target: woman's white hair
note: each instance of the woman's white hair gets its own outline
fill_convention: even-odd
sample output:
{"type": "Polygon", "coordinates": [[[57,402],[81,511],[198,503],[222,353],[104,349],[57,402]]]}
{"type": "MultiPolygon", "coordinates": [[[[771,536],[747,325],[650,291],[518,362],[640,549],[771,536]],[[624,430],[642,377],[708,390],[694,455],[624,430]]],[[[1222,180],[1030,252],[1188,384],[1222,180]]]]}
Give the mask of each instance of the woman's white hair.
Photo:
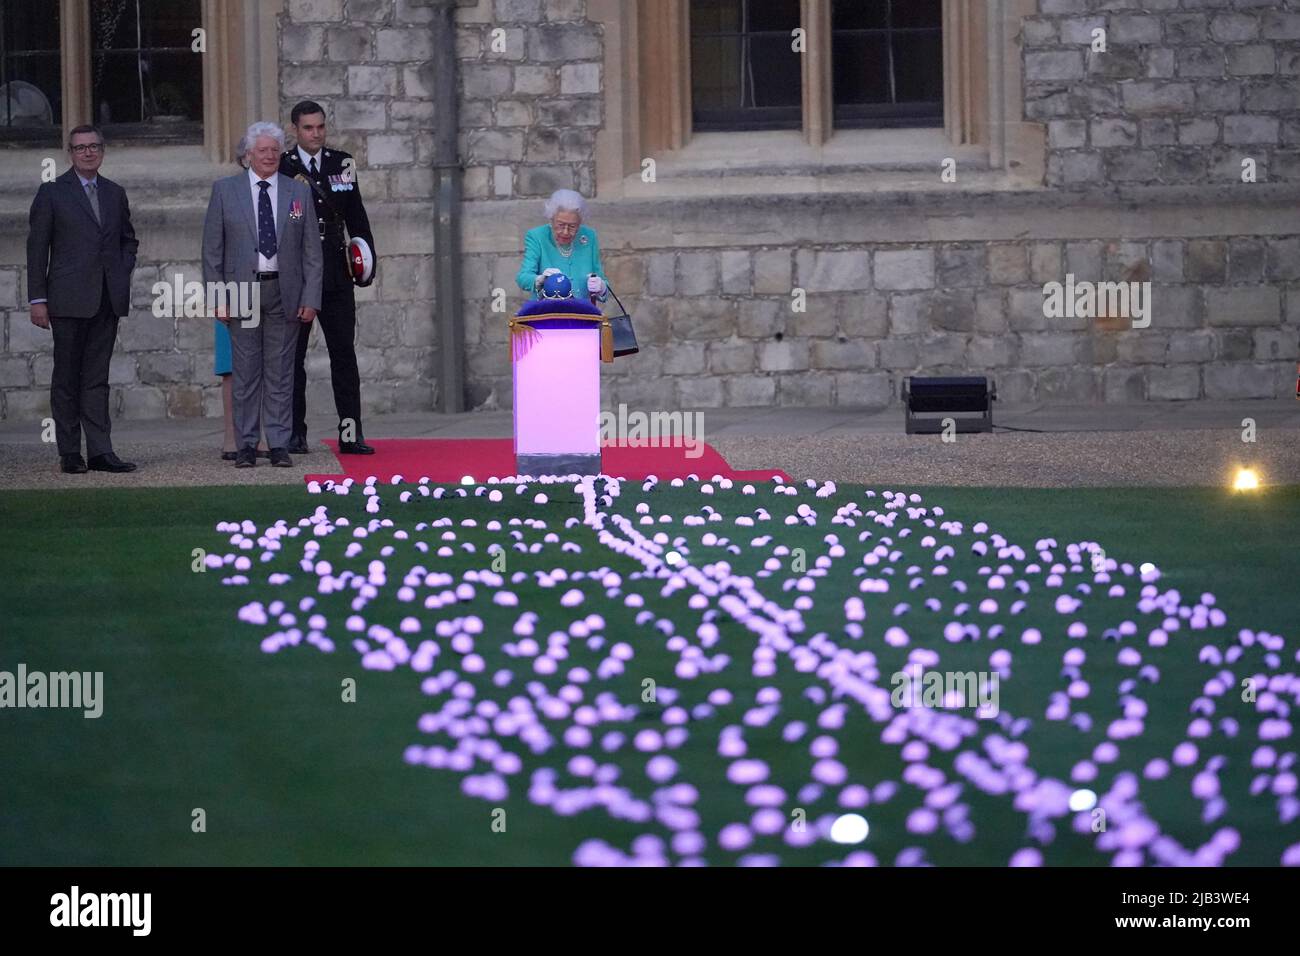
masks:
{"type": "Polygon", "coordinates": [[[285,136],[283,130],[278,124],[267,121],[258,121],[251,124],[247,129],[241,142],[243,149],[242,155],[247,157],[260,137],[270,137],[276,141],[279,149],[283,151],[285,144],[285,136]]]}
{"type": "Polygon", "coordinates": [[[584,197],[576,191],[569,189],[561,189],[554,192],[546,202],[544,208],[545,220],[550,221],[559,211],[577,212],[581,220],[586,218],[587,206],[584,197]]]}

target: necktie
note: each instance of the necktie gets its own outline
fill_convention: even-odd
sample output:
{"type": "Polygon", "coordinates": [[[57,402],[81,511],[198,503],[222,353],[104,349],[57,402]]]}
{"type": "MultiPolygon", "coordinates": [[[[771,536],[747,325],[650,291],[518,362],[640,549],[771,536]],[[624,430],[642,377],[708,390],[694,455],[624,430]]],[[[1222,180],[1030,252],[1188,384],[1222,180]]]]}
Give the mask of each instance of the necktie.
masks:
{"type": "Polygon", "coordinates": [[[259,250],[268,260],[276,255],[277,249],[274,215],[269,195],[270,182],[266,181],[258,181],[260,192],[258,202],[258,226],[259,250]]]}
{"type": "Polygon", "coordinates": [[[310,172],[313,177],[317,176],[318,170],[315,157],[310,158],[310,172]]]}
{"type": "Polygon", "coordinates": [[[96,183],[93,181],[86,183],[85,189],[95,218],[97,222],[102,222],[100,207],[97,195],[96,183]]]}

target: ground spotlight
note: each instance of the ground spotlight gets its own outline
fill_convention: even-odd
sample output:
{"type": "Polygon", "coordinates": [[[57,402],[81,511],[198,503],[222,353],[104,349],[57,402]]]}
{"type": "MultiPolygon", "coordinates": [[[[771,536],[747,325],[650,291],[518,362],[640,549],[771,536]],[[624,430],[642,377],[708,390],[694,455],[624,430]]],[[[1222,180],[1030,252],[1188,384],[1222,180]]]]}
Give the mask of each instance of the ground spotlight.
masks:
{"type": "Polygon", "coordinates": [[[1231,488],[1235,491],[1252,491],[1260,489],[1260,481],[1257,473],[1254,469],[1242,467],[1238,469],[1234,477],[1231,488]]]}
{"type": "Polygon", "coordinates": [[[905,430],[907,434],[938,434],[945,431],[945,420],[951,420],[956,433],[993,432],[992,403],[996,397],[996,387],[985,377],[928,377],[908,376],[904,381],[902,396],[905,408],[905,430]]]}

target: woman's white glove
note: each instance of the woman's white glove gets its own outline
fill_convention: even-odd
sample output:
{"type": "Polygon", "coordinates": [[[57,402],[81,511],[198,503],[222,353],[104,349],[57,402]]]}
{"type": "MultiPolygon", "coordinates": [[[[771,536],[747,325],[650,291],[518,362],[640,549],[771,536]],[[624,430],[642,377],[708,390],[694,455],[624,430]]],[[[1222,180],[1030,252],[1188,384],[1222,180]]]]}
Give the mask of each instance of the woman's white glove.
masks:
{"type": "Polygon", "coordinates": [[[554,274],[559,274],[563,271],[553,267],[545,270],[535,278],[534,284],[535,288],[540,288],[547,276],[554,274]]]}
{"type": "Polygon", "coordinates": [[[587,283],[587,289],[590,295],[599,297],[604,294],[606,287],[604,281],[598,276],[593,274],[589,276],[587,283]]]}

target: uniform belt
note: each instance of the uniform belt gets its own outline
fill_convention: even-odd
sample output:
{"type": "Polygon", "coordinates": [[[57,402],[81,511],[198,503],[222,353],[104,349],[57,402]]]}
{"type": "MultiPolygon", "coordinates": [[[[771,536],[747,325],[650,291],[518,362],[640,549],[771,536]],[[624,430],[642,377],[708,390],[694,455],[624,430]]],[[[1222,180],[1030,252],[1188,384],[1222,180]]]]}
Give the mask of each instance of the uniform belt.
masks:
{"type": "Polygon", "coordinates": [[[336,238],[340,247],[343,245],[343,227],[341,223],[330,222],[318,219],[319,233],[322,242],[328,238],[336,238]]]}
{"type": "Polygon", "coordinates": [[[278,279],[279,271],[269,271],[265,272],[260,272],[256,273],[256,277],[259,281],[261,280],[278,279]]]}

